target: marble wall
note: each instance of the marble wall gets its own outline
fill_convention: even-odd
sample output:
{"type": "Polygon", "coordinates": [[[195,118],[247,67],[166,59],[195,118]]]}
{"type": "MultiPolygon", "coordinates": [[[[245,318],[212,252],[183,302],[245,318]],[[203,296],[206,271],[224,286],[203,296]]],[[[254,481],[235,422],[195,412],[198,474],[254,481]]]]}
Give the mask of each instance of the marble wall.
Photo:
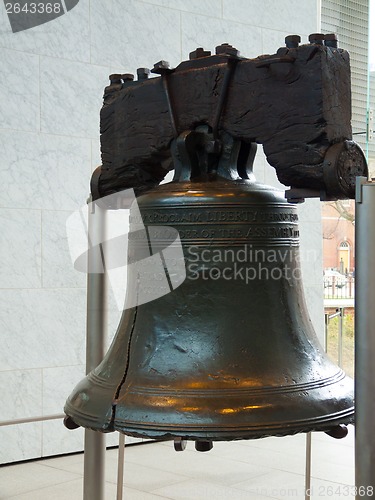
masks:
{"type": "MultiPolygon", "coordinates": [[[[85,276],[74,271],[70,260],[64,223],[72,211],[84,204],[89,192],[90,172],[100,163],[99,144],[99,116],[103,90],[111,72],[135,72],[137,67],[152,67],[155,62],[166,58],[174,67],[198,46],[211,50],[224,41],[235,45],[246,58],[265,53],[274,53],[288,34],[299,33],[306,42],[308,34],[317,30],[319,19],[319,0],[309,0],[240,0],[80,0],[77,6],[66,14],[48,23],[23,32],[12,33],[4,8],[0,8],[0,50],[2,62],[0,81],[0,143],[2,153],[0,203],[1,238],[0,257],[0,385],[2,393],[0,420],[61,413],[65,399],[84,372],[85,348],[85,276]]],[[[0,464],[83,449],[83,430],[69,431],[58,420],[0,427],[0,464]]],[[[319,333],[323,332],[321,273],[321,238],[319,201],[310,201],[299,208],[301,216],[302,248],[315,250],[316,258],[303,264],[306,293],[313,320],[319,333]]],[[[275,174],[260,152],[255,163],[259,180],[277,185],[275,174]]],[[[114,310],[109,320],[112,334],[120,313],[114,310]]],[[[115,443],[115,435],[108,443],[115,443]]]]}

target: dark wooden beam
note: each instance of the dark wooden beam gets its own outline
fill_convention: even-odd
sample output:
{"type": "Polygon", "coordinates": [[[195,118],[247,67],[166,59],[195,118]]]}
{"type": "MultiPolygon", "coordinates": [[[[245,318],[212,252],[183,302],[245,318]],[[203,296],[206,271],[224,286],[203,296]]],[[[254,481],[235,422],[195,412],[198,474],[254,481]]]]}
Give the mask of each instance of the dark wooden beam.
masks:
{"type": "MultiPolygon", "coordinates": [[[[171,143],[178,134],[202,124],[210,126],[219,138],[224,132],[236,139],[246,143],[256,142],[262,144],[268,161],[276,170],[279,180],[288,186],[327,191],[325,158],[328,150],[334,145],[351,139],[351,96],[349,54],[344,50],[313,43],[295,47],[279,49],[276,54],[261,56],[254,59],[239,58],[235,52],[228,50],[218,55],[202,57],[181,63],[175,70],[171,71],[160,65],[161,76],[136,82],[116,80],[106,88],[101,116],[101,137],[102,165],[93,177],[92,190],[95,199],[131,187],[139,194],[157,185],[173,167],[170,149],[171,143]]],[[[357,154],[357,172],[365,171],[365,163],[357,154]]],[[[340,188],[330,186],[331,194],[339,196],[340,188]]],[[[349,191],[341,195],[347,197],[349,191]]]]}

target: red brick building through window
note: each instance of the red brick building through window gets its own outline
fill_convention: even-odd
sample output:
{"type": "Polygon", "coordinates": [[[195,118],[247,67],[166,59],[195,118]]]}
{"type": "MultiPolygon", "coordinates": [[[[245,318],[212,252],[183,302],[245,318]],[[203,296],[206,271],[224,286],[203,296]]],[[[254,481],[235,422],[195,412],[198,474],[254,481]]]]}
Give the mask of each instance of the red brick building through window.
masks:
{"type": "Polygon", "coordinates": [[[355,231],[354,220],[354,206],[355,202],[352,200],[339,200],[341,201],[322,203],[322,210],[323,240],[323,265],[324,269],[333,269],[345,274],[353,273],[354,269],[354,235],[355,231]]]}

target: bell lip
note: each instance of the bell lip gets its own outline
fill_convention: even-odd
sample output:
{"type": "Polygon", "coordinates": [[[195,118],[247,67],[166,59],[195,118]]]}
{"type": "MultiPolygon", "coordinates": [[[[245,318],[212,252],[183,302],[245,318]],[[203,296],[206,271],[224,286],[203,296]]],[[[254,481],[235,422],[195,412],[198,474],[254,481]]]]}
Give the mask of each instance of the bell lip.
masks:
{"type": "Polygon", "coordinates": [[[117,431],[135,437],[155,439],[166,439],[181,438],[190,440],[205,439],[216,441],[227,441],[245,439],[256,439],[271,436],[286,436],[301,433],[327,431],[340,424],[355,424],[355,411],[354,406],[339,412],[314,418],[302,419],[298,421],[270,424],[259,423],[255,425],[241,425],[237,423],[232,426],[207,426],[167,425],[158,423],[143,425],[138,422],[124,421],[110,418],[102,419],[82,413],[76,410],[72,411],[70,405],[66,404],[64,410],[67,416],[71,417],[75,423],[82,427],[99,432],[107,433],[117,431]]]}
{"type": "Polygon", "coordinates": [[[113,428],[112,407],[110,416],[106,416],[102,418],[98,418],[97,416],[90,415],[87,413],[81,412],[74,407],[67,401],[64,407],[64,412],[66,416],[71,418],[75,423],[81,427],[86,428],[97,431],[104,432],[112,432],[116,429],[113,428]]]}
{"type": "Polygon", "coordinates": [[[168,426],[160,424],[153,426],[142,426],[137,423],[125,422],[119,424],[118,420],[114,420],[113,430],[135,437],[157,439],[167,439],[180,438],[189,440],[206,439],[214,441],[223,441],[255,439],[274,436],[283,436],[294,435],[299,433],[316,432],[325,432],[340,424],[348,425],[355,423],[355,413],[354,406],[348,409],[331,415],[298,421],[273,424],[264,424],[260,423],[256,426],[240,425],[216,427],[202,426],[197,425],[196,428],[185,426],[168,426]]]}

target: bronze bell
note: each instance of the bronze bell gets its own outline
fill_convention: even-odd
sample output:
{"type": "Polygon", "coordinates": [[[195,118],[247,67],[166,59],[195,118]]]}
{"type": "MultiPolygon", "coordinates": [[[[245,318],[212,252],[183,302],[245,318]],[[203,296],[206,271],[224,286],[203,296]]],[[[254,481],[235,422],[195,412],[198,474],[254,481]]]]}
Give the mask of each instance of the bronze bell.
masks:
{"type": "MultiPolygon", "coordinates": [[[[305,303],[300,272],[298,220],[295,206],[286,202],[282,192],[257,182],[250,171],[254,150],[227,136],[218,144],[207,127],[199,127],[175,139],[173,149],[175,176],[172,182],[155,188],[137,199],[143,223],[150,235],[156,226],[164,228],[153,241],[153,253],[165,250],[169,227],[176,229],[180,235],[186,266],[186,278],[182,284],[158,299],[125,309],[113,342],[102,363],[78,384],[66,402],[65,412],[77,425],[104,432],[118,431],[132,436],[196,440],[198,449],[209,449],[212,441],[258,438],[319,430],[330,432],[338,426],[352,422],[354,417],[353,381],[327,357],[316,336],[305,303]]],[[[143,255],[149,243],[145,238],[130,238],[139,226],[136,214],[130,215],[129,259],[143,255]]],[[[137,278],[129,269],[127,301],[137,292],[137,278]]]]}

